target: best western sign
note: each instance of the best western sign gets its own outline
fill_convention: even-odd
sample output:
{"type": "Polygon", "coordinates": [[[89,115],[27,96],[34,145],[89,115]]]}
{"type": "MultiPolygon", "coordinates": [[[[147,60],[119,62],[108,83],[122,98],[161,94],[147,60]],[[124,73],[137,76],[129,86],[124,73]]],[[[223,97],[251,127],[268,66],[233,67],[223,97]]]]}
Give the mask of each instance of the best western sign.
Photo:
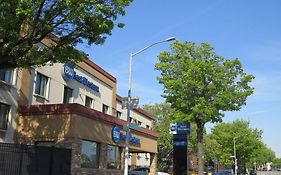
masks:
{"type": "MultiPolygon", "coordinates": [[[[115,125],[112,129],[112,139],[115,143],[119,143],[122,140],[126,140],[126,135],[122,133],[118,127],[116,126],[115,125]]],[[[133,135],[129,135],[129,141],[132,143],[136,144],[140,144],[140,139],[132,136],[133,135]]]]}
{"type": "Polygon", "coordinates": [[[93,90],[99,93],[99,87],[95,85],[95,84],[91,82],[86,78],[82,76],[77,74],[74,70],[73,66],[71,64],[68,63],[64,64],[64,65],[62,69],[62,75],[65,80],[69,81],[73,79],[84,85],[93,90]]]}

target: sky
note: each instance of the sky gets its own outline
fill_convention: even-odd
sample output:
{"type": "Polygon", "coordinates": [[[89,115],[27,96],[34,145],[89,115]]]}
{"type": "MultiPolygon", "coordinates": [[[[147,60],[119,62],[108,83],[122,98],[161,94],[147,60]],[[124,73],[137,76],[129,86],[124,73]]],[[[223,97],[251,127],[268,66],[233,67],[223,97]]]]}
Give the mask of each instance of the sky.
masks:
{"type": "MultiPolygon", "coordinates": [[[[218,54],[230,59],[238,58],[242,64],[245,72],[249,74],[253,74],[255,78],[251,84],[255,88],[254,94],[249,97],[245,106],[239,112],[226,112],[223,121],[229,122],[239,119],[250,121],[250,128],[257,128],[263,131],[263,142],[275,152],[277,157],[281,158],[281,81],[281,1],[277,0],[211,0],[213,1],[201,0],[135,0],[130,6],[126,8],[126,15],[117,20],[126,24],[123,29],[115,28],[104,44],[88,46],[84,43],[76,47],[86,53],[92,61],[117,78],[117,93],[121,96],[127,96],[128,86],[129,64],[129,56],[131,52],[135,53],[146,46],[169,37],[176,37],[180,42],[188,41],[192,41],[198,44],[202,42],[206,42],[210,43],[218,54]]],[[[152,47],[133,58],[132,89],[132,96],[138,96],[140,99],[140,105],[149,104],[160,103],[165,100],[160,96],[163,92],[163,87],[158,82],[156,78],[161,74],[154,69],[158,53],[164,51],[168,51],[170,43],[162,43],[152,47]]],[[[209,129],[214,125],[208,124],[209,129]]]]}

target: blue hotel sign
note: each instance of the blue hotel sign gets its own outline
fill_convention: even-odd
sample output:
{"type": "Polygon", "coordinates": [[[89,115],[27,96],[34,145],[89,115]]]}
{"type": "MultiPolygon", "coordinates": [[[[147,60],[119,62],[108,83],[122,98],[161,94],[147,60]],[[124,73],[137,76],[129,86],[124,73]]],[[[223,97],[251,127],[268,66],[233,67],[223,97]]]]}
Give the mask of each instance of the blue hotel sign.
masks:
{"type": "Polygon", "coordinates": [[[74,70],[73,66],[69,63],[68,63],[64,64],[64,65],[62,69],[62,76],[63,76],[65,80],[69,81],[73,79],[86,86],[95,91],[99,93],[99,87],[95,85],[95,84],[91,82],[86,78],[77,74],[74,70]]]}
{"type": "MultiPolygon", "coordinates": [[[[115,125],[112,129],[112,139],[115,143],[119,143],[122,140],[126,140],[126,135],[122,133],[118,127],[116,126],[115,125]]],[[[129,142],[136,144],[140,144],[140,139],[132,136],[133,135],[129,135],[129,142]]]]}
{"type": "Polygon", "coordinates": [[[176,123],[174,124],[170,124],[170,133],[174,135],[189,135],[190,133],[190,123],[176,123]]]}

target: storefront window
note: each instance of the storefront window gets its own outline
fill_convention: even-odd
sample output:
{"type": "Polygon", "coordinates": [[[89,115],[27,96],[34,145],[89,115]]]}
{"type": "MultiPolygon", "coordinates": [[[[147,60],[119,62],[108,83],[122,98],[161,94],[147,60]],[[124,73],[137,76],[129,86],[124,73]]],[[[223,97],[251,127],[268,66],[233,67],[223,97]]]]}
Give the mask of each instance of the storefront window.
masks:
{"type": "Polygon", "coordinates": [[[107,150],[107,168],[110,169],[120,169],[121,155],[121,148],[120,148],[116,146],[108,145],[107,150]]]}
{"type": "Polygon", "coordinates": [[[0,129],[5,130],[7,129],[7,125],[9,110],[10,106],[2,103],[0,103],[0,129]]]}
{"type": "Polygon", "coordinates": [[[64,104],[68,103],[72,103],[73,101],[73,89],[70,88],[66,86],[64,86],[64,95],[63,102],[64,104]]]}
{"type": "Polygon", "coordinates": [[[95,142],[87,141],[83,140],[82,143],[82,156],[81,167],[84,168],[98,168],[98,164],[99,158],[98,160],[99,154],[98,156],[99,150],[99,144],[95,142]]]}

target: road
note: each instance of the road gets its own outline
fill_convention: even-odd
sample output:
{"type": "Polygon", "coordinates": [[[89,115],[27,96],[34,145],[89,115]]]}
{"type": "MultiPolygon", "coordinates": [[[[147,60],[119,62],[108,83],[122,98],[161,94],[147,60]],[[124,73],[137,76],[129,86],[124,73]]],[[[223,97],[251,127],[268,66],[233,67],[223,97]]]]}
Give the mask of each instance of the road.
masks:
{"type": "Polygon", "coordinates": [[[265,171],[259,171],[258,170],[257,175],[281,175],[281,171],[267,171],[269,172],[265,171]]]}

